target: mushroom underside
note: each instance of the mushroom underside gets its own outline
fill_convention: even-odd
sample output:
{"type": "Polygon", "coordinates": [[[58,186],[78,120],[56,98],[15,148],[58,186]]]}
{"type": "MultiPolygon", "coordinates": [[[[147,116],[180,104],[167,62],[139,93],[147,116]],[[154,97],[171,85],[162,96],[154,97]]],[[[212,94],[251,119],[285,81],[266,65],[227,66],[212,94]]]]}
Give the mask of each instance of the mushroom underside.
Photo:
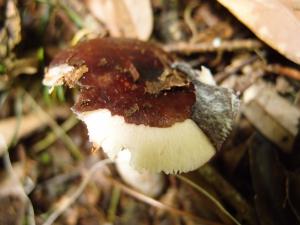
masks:
{"type": "Polygon", "coordinates": [[[86,112],[78,113],[78,117],[87,125],[90,140],[97,146],[102,147],[109,157],[114,160],[117,156],[119,152],[125,149],[129,150],[131,154],[131,158],[130,162],[131,166],[139,171],[160,172],[171,173],[186,172],[198,168],[209,160],[215,153],[215,149],[208,138],[196,124],[193,120],[187,119],[182,122],[178,122],[169,127],[160,128],[126,123],[123,117],[115,115],[113,117],[108,109],[99,109],[86,112]]]}

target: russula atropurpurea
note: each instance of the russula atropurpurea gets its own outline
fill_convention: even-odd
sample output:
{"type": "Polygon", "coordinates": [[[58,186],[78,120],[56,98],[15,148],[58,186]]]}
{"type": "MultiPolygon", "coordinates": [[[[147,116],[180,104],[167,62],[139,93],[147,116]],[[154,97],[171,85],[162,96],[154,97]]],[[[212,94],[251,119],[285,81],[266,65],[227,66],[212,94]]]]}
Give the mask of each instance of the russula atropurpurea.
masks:
{"type": "Polygon", "coordinates": [[[157,46],[153,44],[131,39],[99,38],[80,43],[74,47],[64,50],[55,57],[46,72],[43,83],[51,87],[64,84],[70,87],[78,87],[80,92],[78,99],[72,109],[87,126],[90,140],[96,146],[101,147],[111,159],[115,159],[118,153],[126,148],[131,154],[131,166],[136,169],[142,171],[174,173],[185,172],[198,168],[209,160],[221,146],[232,127],[234,117],[237,110],[238,100],[231,90],[204,84],[193,78],[193,70],[183,63],[176,63],[172,57],[157,46]]]}

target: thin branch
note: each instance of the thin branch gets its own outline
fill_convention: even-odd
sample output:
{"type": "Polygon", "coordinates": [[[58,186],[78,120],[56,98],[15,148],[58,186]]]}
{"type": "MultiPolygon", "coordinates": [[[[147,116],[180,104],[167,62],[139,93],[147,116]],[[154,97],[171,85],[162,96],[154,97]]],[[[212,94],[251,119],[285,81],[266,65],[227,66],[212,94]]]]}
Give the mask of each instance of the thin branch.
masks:
{"type": "Polygon", "coordinates": [[[256,55],[254,55],[250,57],[242,61],[242,62],[235,66],[231,65],[227,66],[224,71],[217,73],[214,77],[215,81],[219,84],[220,83],[228,77],[233,74],[237,72],[247,65],[251,64],[257,60],[258,58],[258,56],[256,55]]]}
{"type": "Polygon", "coordinates": [[[283,66],[279,64],[271,64],[266,67],[266,71],[269,72],[274,73],[280,75],[286,76],[288,77],[299,81],[300,79],[300,71],[297,69],[291,67],[283,66]]]}
{"type": "Polygon", "coordinates": [[[185,42],[170,44],[163,46],[164,49],[169,52],[175,52],[184,54],[201,53],[211,52],[226,51],[233,52],[231,51],[244,50],[253,51],[262,47],[262,43],[256,40],[247,39],[245,40],[239,40],[227,41],[225,40],[221,42],[221,43],[217,45],[213,43],[185,43],[185,42]]]}

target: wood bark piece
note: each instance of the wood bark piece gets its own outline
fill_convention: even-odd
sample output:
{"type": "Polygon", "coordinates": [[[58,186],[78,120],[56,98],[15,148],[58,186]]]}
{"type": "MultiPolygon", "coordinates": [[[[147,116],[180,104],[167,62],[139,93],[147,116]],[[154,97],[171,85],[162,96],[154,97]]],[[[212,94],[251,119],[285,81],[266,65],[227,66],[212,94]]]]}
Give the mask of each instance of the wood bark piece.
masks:
{"type": "Polygon", "coordinates": [[[298,132],[298,125],[300,117],[300,110],[282,97],[277,94],[275,88],[263,81],[259,81],[245,91],[243,100],[245,104],[242,111],[249,121],[264,135],[270,140],[277,145],[286,152],[290,152],[292,150],[295,139],[298,132]]]}

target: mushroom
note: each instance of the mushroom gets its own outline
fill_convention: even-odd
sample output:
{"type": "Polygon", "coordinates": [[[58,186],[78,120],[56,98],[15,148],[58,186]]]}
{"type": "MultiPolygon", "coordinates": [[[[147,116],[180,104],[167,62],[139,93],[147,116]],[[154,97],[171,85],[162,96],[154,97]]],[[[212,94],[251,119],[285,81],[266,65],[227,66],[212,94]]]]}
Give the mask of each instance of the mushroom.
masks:
{"type": "Polygon", "coordinates": [[[125,150],[130,152],[130,165],[139,171],[174,173],[194,170],[210,160],[219,149],[232,128],[233,122],[238,106],[238,100],[231,90],[204,84],[198,80],[194,70],[184,63],[176,63],[172,57],[156,45],[132,39],[99,38],[80,43],[76,46],[63,51],[54,58],[46,72],[43,83],[51,87],[64,84],[70,87],[79,87],[79,96],[72,110],[87,126],[90,141],[97,147],[101,147],[110,159],[116,159],[119,152],[125,150]]]}

